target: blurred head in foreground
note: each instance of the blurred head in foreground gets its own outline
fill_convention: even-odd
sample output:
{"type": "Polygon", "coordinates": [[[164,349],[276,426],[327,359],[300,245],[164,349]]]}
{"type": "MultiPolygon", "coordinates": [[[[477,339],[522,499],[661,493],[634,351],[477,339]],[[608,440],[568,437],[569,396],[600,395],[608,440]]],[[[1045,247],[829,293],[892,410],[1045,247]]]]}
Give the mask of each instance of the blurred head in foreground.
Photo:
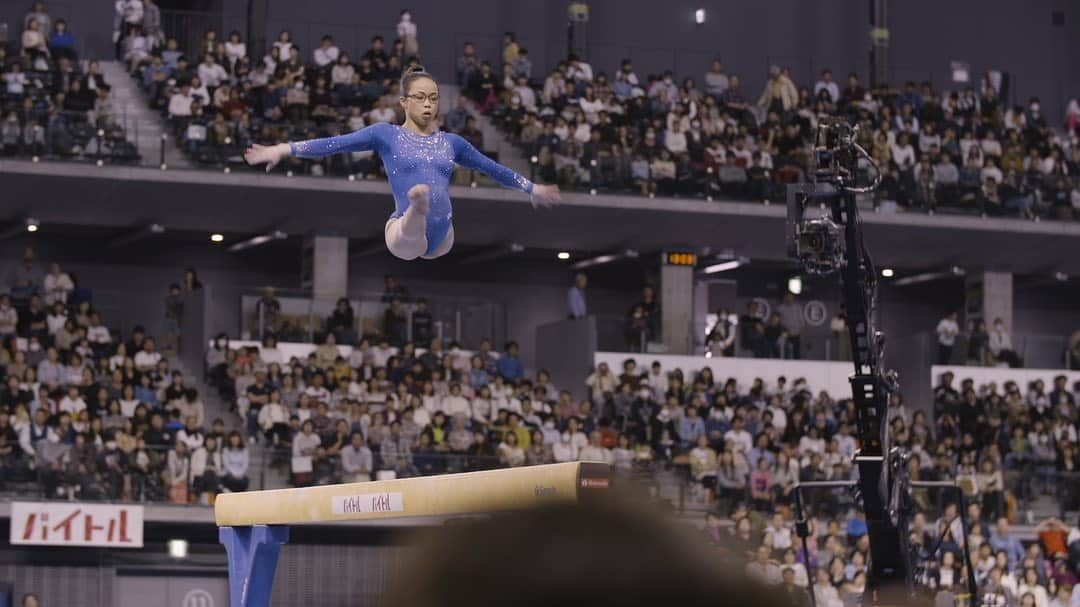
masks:
{"type": "Polygon", "coordinates": [[[425,532],[384,605],[392,607],[423,606],[431,607],[512,605],[516,607],[586,605],[593,607],[622,605],[679,606],[769,607],[782,605],[782,596],[741,576],[742,567],[725,566],[722,560],[684,526],[674,526],[647,512],[611,503],[544,508],[490,519],[455,524],[425,532]]]}

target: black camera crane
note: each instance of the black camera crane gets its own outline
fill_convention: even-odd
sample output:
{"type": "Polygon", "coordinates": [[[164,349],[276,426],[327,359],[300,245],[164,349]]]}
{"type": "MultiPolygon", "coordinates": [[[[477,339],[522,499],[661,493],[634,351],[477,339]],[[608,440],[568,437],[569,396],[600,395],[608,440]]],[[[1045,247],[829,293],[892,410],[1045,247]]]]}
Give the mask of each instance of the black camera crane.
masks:
{"type": "MultiPolygon", "coordinates": [[[[870,543],[869,574],[864,604],[906,604],[914,595],[915,560],[907,538],[907,518],[913,511],[910,491],[914,486],[947,485],[964,499],[955,484],[910,482],[906,473],[907,454],[890,447],[886,421],[889,395],[898,389],[896,374],[883,368],[884,336],[874,325],[877,290],[877,272],[864,241],[856,195],[873,192],[880,184],[881,172],[869,154],[855,141],[857,129],[843,119],[824,117],[818,122],[814,152],[813,183],[788,187],[787,244],[789,255],[798,260],[808,274],[826,276],[839,271],[855,373],[849,378],[856,411],[859,449],[854,458],[860,480],[800,483],[796,489],[797,533],[803,540],[805,553],[809,530],[803,507],[801,489],[815,487],[855,487],[865,513],[870,543]],[[857,186],[861,160],[875,173],[870,185],[857,186]],[[822,210],[821,216],[805,216],[814,207],[822,210]]],[[[965,561],[967,565],[969,591],[973,597],[976,587],[965,540],[965,561]]],[[[809,554],[803,554],[809,565],[809,554]]]]}

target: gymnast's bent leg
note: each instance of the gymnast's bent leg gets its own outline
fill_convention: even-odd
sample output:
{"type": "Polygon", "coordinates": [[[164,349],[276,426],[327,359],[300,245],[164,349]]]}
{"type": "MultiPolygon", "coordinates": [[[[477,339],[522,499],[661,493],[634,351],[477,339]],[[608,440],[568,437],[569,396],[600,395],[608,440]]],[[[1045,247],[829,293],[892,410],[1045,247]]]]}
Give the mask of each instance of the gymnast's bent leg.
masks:
{"type": "Polygon", "coordinates": [[[452,225],[449,228],[447,233],[440,245],[429,255],[422,255],[422,258],[429,260],[438,258],[448,253],[452,248],[454,241],[454,229],[452,225]]]}
{"type": "Polygon", "coordinates": [[[404,260],[412,260],[424,254],[428,245],[426,235],[426,223],[429,206],[429,189],[427,185],[420,184],[412,187],[408,192],[409,206],[402,216],[388,220],[384,230],[387,247],[393,255],[404,260]]]}

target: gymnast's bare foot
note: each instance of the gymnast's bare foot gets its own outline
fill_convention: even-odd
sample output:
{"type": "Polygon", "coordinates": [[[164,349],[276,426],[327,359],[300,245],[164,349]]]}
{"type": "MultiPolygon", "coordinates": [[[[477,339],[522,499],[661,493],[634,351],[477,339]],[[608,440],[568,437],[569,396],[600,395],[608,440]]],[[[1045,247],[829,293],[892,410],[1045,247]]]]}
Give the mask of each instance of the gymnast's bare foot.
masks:
{"type": "Polygon", "coordinates": [[[407,193],[411,210],[422,215],[427,215],[429,208],[429,187],[424,184],[418,184],[409,189],[407,193]]]}

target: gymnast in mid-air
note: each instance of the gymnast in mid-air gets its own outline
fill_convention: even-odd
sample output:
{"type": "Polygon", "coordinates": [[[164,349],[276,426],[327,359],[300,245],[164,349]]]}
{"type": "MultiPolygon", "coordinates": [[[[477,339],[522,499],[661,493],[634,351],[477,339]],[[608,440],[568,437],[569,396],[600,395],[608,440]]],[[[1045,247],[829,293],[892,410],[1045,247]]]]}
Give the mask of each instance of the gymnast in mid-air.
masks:
{"type": "Polygon", "coordinates": [[[438,87],[432,76],[420,67],[402,76],[400,101],[406,116],[404,124],[377,123],[344,135],[268,146],[254,145],[245,151],[244,159],[249,165],[266,164],[268,171],[285,157],[318,158],[334,154],[359,151],[376,151],[381,158],[391,186],[396,208],[385,225],[384,231],[387,247],[393,255],[405,260],[438,258],[449,252],[453,244],[452,209],[448,191],[454,163],[484,173],[503,186],[528,193],[533,206],[549,206],[561,200],[558,186],[537,184],[485,156],[460,135],[437,131],[438,87]]]}

